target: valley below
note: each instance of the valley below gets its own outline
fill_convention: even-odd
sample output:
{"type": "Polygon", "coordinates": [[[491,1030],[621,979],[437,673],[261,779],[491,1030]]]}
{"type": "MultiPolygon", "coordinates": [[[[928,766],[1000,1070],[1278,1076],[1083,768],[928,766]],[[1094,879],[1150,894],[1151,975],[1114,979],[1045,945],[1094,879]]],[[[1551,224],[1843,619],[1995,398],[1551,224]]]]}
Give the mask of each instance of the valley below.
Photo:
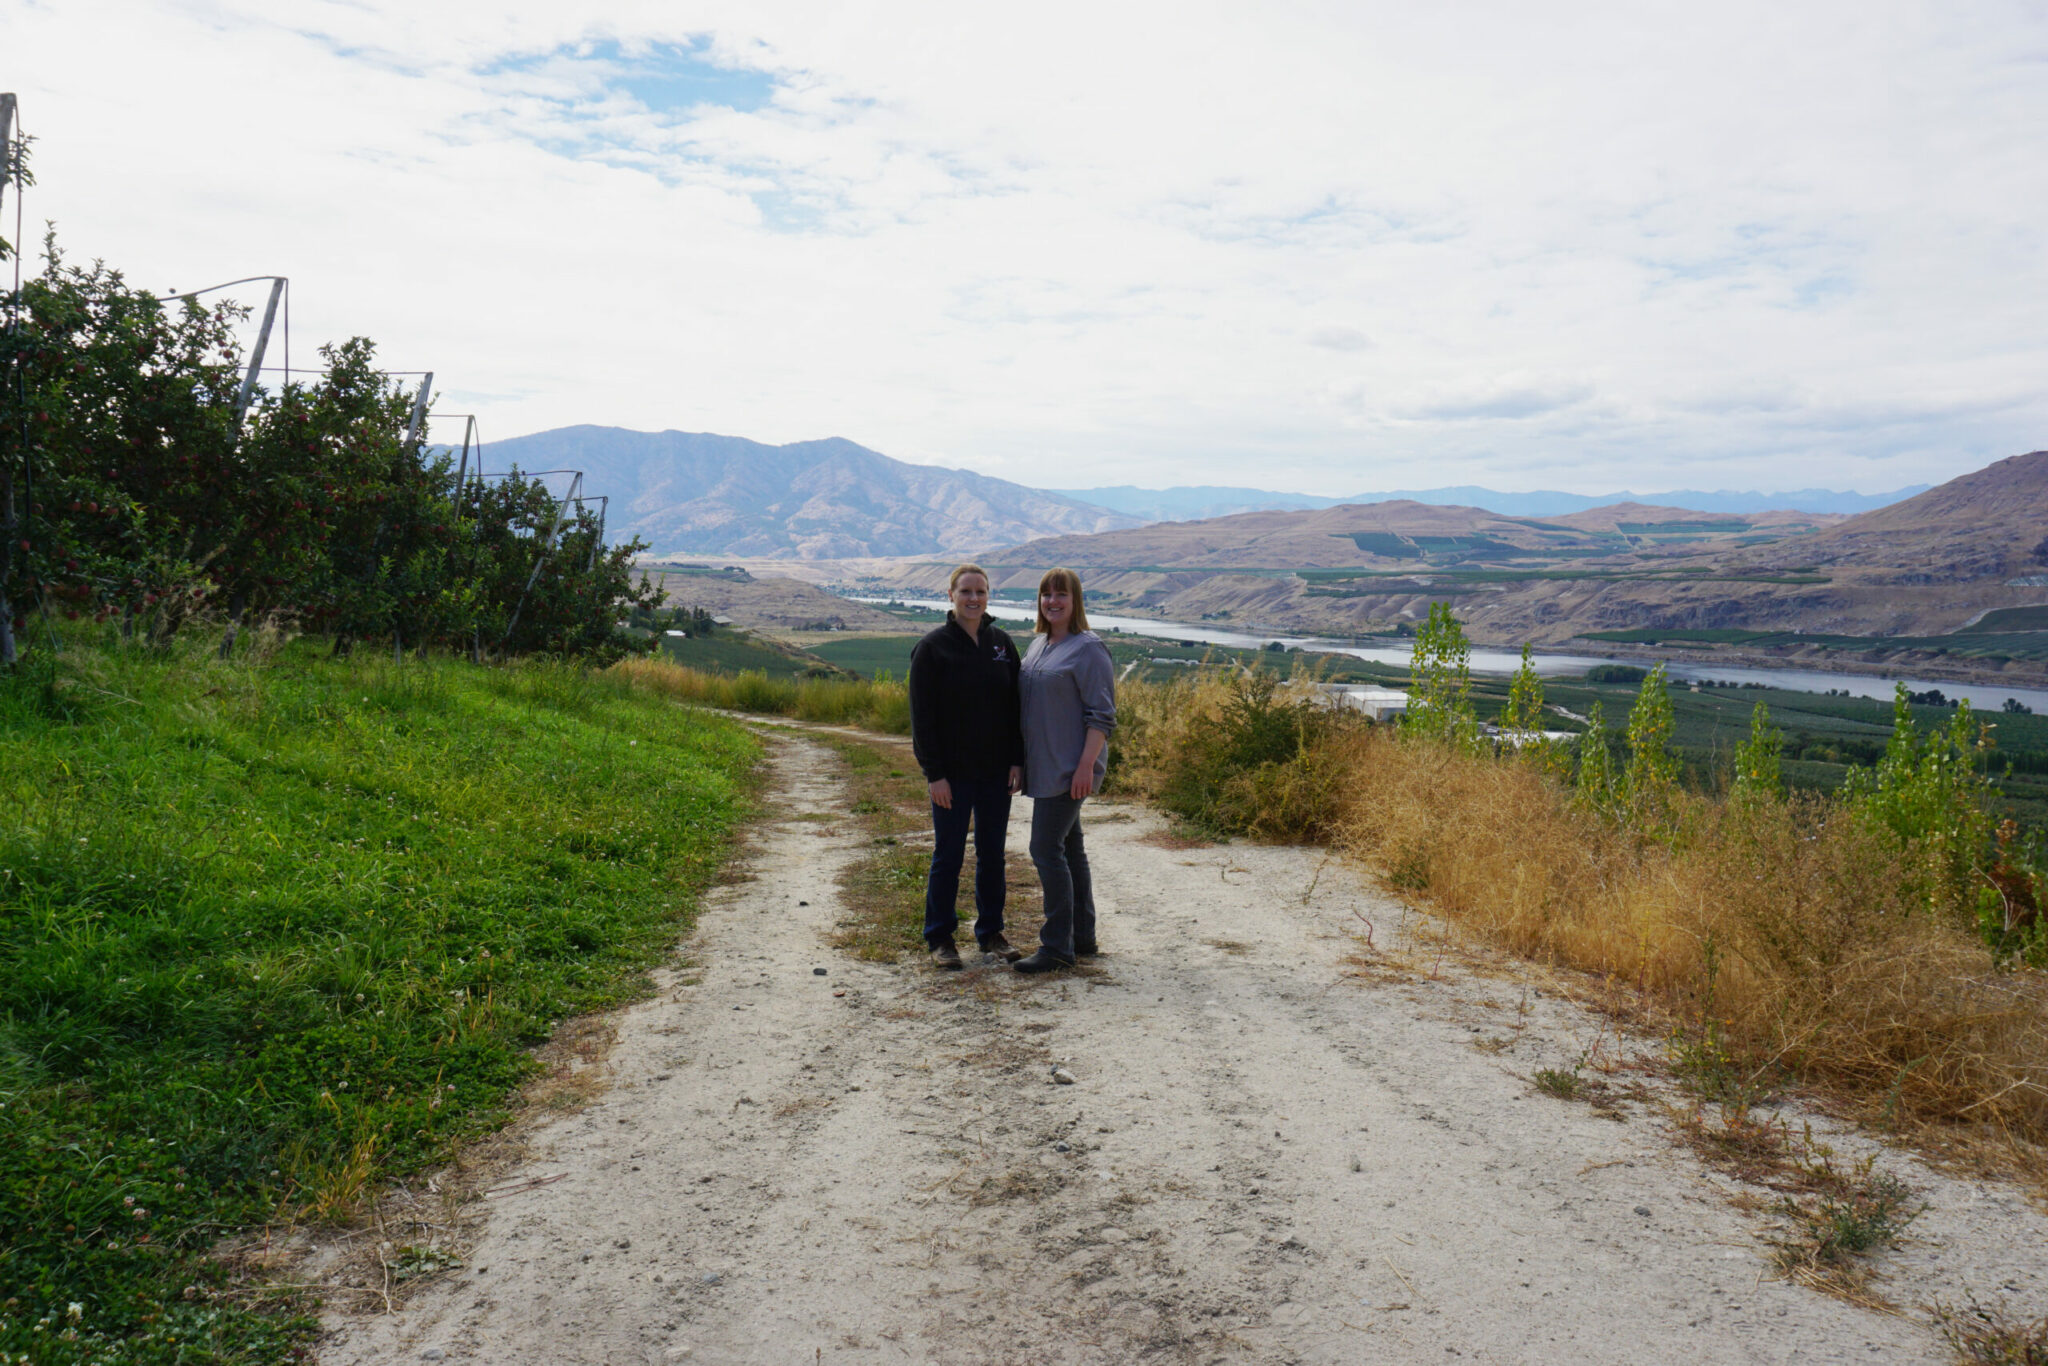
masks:
{"type": "Polygon", "coordinates": [[[784,580],[784,603],[764,628],[889,629],[858,602],[827,611],[828,598],[940,597],[952,565],[970,557],[988,569],[996,596],[1028,601],[1043,570],[1061,564],[1081,572],[1093,607],[1160,623],[1206,623],[1253,635],[1314,637],[1398,647],[1435,602],[1448,602],[1476,644],[1731,668],[1795,669],[1850,676],[1893,676],[2030,687],[2048,682],[2048,451],[2003,460],[1915,497],[1856,517],[1782,512],[1728,516],[1626,503],[1542,520],[1406,501],[1260,513],[1046,538],[961,557],[753,558],[727,562],[758,581],[784,580]]]}

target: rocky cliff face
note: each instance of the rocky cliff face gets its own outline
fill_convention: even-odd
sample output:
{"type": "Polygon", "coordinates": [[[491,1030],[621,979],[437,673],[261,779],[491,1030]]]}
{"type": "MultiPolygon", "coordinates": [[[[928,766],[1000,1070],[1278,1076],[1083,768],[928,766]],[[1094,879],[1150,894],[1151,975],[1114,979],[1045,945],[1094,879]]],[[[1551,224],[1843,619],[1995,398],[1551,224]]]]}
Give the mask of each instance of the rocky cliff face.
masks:
{"type": "Polygon", "coordinates": [[[586,471],[586,493],[611,495],[607,527],[616,536],[638,535],[661,554],[819,558],[973,554],[995,546],[1044,537],[1110,531],[1139,525],[1135,518],[974,472],[908,464],[839,438],[771,446],[736,437],[678,432],[648,433],[579,425],[493,443],[485,452],[491,470],[576,468],[586,471]]]}

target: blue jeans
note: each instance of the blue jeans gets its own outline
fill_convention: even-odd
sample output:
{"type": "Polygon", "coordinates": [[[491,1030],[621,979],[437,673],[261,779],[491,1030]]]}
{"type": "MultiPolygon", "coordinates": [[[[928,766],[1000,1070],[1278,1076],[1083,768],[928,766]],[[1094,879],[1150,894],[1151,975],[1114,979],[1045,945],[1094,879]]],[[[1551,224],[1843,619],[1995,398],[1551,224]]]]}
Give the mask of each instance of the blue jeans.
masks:
{"type": "Polygon", "coordinates": [[[976,857],[974,934],[978,943],[1003,932],[1006,896],[1005,841],[1011,801],[1006,780],[986,781],[951,779],[952,807],[931,806],[935,840],[927,883],[924,937],[930,947],[952,942],[959,923],[955,908],[971,815],[974,827],[976,857]]]}
{"type": "Polygon", "coordinates": [[[1034,799],[1030,853],[1042,883],[1045,920],[1039,941],[1045,948],[1069,963],[1076,958],[1076,946],[1096,943],[1096,913],[1092,893],[1092,880],[1080,822],[1081,809],[1086,799],[1058,796],[1034,799]]]}

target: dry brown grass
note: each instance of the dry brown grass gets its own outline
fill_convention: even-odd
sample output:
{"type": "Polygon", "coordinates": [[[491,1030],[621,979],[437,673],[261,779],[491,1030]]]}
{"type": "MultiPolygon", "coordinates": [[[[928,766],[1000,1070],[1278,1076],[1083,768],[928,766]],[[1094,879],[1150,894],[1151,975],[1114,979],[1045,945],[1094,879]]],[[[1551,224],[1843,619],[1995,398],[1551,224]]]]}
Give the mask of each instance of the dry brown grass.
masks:
{"type": "Polygon", "coordinates": [[[2048,1366],[2048,1315],[2031,1319],[2002,1302],[1987,1306],[1971,1300],[1965,1309],[1937,1302],[1930,1307],[1933,1317],[1960,1362],[1993,1366],[2048,1366]]]}
{"type": "Polygon", "coordinates": [[[1215,840],[1188,833],[1172,830],[1158,830],[1137,837],[1137,843],[1175,851],[1214,847],[1215,840]]]}
{"type": "MultiPolygon", "coordinates": [[[[1670,843],[1641,839],[1571,804],[1567,790],[1531,765],[1402,741],[1381,728],[1324,728],[1297,759],[1219,785],[1260,806],[1238,826],[1269,838],[1317,833],[1370,866],[1390,888],[1447,916],[1473,937],[1541,962],[1562,965],[1633,987],[1636,1002],[1685,1022],[1732,1074],[1719,1080],[1741,1090],[1791,1075],[1850,1099],[1871,1119],[1982,1125],[2033,1145],[2048,1140],[2048,982],[2040,972],[1999,971],[1969,926],[1936,922],[1907,893],[1913,882],[1898,853],[1830,800],[1810,796],[1746,807],[1684,796],[1670,843]]],[[[1203,728],[1221,725],[1229,687],[1215,682],[1124,688],[1119,709],[1137,721],[1121,750],[1125,789],[1154,793],[1173,770],[1179,747],[1202,744],[1203,728]]]]}
{"type": "Polygon", "coordinates": [[[1736,1201],[1741,1208],[1772,1213],[1780,1220],[1778,1233],[1771,1240],[1773,1263],[1788,1279],[1871,1309],[1897,1314],[1899,1310],[1881,1291],[1876,1256],[1894,1245],[1923,1208],[1915,1205],[1913,1192],[1892,1174],[1877,1169],[1874,1157],[1842,1162],[1832,1148],[1817,1140],[1810,1124],[1795,1130],[1789,1123],[1737,1107],[1705,1107],[1676,1117],[1676,1130],[1709,1166],[1748,1185],[1777,1193],[1770,1203],[1745,1194],[1736,1201]]]}
{"type": "Polygon", "coordinates": [[[617,663],[608,671],[638,690],[690,704],[795,718],[823,724],[852,725],[887,733],[906,734],[910,725],[905,685],[854,678],[772,678],[755,671],[735,675],[704,672],[651,656],[632,656],[617,663]]]}

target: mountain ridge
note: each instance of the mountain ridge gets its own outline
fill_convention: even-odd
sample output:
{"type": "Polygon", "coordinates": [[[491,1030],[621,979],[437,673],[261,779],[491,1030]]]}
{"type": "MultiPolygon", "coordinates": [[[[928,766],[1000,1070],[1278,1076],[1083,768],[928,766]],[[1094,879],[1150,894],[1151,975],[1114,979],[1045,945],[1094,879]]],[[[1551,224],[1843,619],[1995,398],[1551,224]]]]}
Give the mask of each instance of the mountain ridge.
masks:
{"type": "Polygon", "coordinates": [[[1249,511],[1310,510],[1345,505],[1408,501],[1429,505],[1470,507],[1505,516],[1555,516],[1626,502],[1736,515],[1776,511],[1852,515],[1886,506],[1923,493],[1933,486],[1922,484],[1876,494],[1813,488],[1783,492],[1682,490],[1651,493],[1620,492],[1590,496],[1555,490],[1512,492],[1472,485],[1362,493],[1337,498],[1233,486],[1198,485],[1151,489],[1131,485],[1053,489],[1049,491],[1150,521],[1204,520],[1249,511]]]}
{"type": "Polygon", "coordinates": [[[1112,530],[1139,524],[1123,514],[978,473],[899,461],[840,437],[773,445],[713,433],[647,432],[585,424],[492,442],[485,454],[494,467],[583,469],[587,496],[609,495],[608,531],[615,539],[639,535],[661,555],[781,556],[809,559],[973,553],[988,547],[1051,535],[1112,530]]]}

